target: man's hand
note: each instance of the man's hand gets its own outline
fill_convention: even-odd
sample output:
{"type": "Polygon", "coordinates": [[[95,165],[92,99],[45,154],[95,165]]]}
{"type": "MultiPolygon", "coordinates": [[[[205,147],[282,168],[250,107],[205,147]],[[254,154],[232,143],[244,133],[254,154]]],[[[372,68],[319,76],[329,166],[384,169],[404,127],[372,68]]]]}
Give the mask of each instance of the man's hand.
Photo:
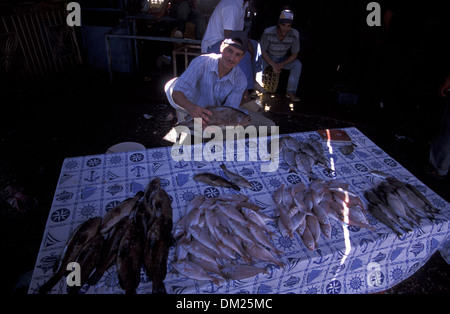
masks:
{"type": "Polygon", "coordinates": [[[202,118],[202,121],[203,129],[207,126],[207,122],[209,122],[212,116],[212,112],[200,106],[189,101],[183,92],[175,90],[174,90],[172,94],[172,97],[175,103],[187,110],[192,118],[202,118]]]}
{"type": "Polygon", "coordinates": [[[188,110],[191,117],[194,118],[202,118],[202,128],[205,129],[212,116],[212,114],[209,110],[197,105],[194,105],[188,110]]]}

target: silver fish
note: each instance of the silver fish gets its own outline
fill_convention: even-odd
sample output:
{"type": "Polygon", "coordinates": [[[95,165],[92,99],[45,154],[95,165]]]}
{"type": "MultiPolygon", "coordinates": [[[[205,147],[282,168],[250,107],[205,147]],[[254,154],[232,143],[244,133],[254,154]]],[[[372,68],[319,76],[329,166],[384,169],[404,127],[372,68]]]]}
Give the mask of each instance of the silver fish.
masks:
{"type": "Polygon", "coordinates": [[[246,241],[243,241],[243,246],[246,252],[251,256],[259,260],[268,262],[273,263],[282,268],[284,268],[284,264],[280,261],[275,258],[270,252],[258,244],[246,241]]]}
{"type": "Polygon", "coordinates": [[[288,210],[284,205],[280,204],[278,206],[280,217],[280,221],[284,227],[285,227],[290,238],[293,238],[293,232],[295,231],[294,228],[292,220],[289,215],[288,210]]]}
{"type": "Polygon", "coordinates": [[[216,200],[226,202],[230,201],[231,202],[236,202],[240,203],[245,202],[249,200],[249,197],[245,195],[241,194],[220,194],[216,199],[216,200]]]}
{"type": "Polygon", "coordinates": [[[301,238],[304,244],[308,249],[312,251],[315,250],[315,243],[314,236],[306,224],[306,227],[302,234],[301,233],[301,238]]]}
{"type": "Polygon", "coordinates": [[[317,176],[312,172],[312,168],[314,164],[314,158],[309,155],[305,153],[301,152],[297,152],[295,156],[295,165],[297,170],[302,173],[313,179],[317,178],[317,176]]]}
{"type": "Polygon", "coordinates": [[[192,236],[198,241],[204,245],[218,254],[220,254],[216,247],[215,242],[212,238],[210,233],[204,229],[202,229],[196,226],[191,226],[190,228],[192,236]]]}
{"type": "Polygon", "coordinates": [[[275,219],[273,218],[265,215],[261,213],[258,213],[250,209],[244,207],[240,209],[242,210],[241,211],[247,219],[247,220],[252,222],[254,223],[267,232],[270,232],[266,224],[266,222],[272,221],[275,219]]]}
{"type": "Polygon", "coordinates": [[[320,224],[316,216],[309,215],[305,218],[308,229],[310,230],[314,240],[314,243],[315,247],[318,247],[318,242],[320,238],[321,232],[320,224]]]}
{"type": "Polygon", "coordinates": [[[245,218],[239,210],[234,206],[228,203],[223,202],[219,202],[218,204],[218,208],[226,215],[230,218],[235,220],[244,224],[247,222],[245,218]]]}
{"type": "Polygon", "coordinates": [[[203,268],[195,263],[186,260],[182,260],[175,263],[172,263],[172,266],[180,273],[185,276],[196,280],[203,281],[212,281],[214,284],[219,285],[220,283],[220,279],[212,276],[207,273],[203,268]]]}
{"type": "Polygon", "coordinates": [[[235,265],[229,264],[231,265],[226,265],[221,271],[222,274],[225,279],[238,280],[243,280],[250,277],[256,276],[257,274],[264,273],[268,273],[267,269],[265,268],[247,265],[235,265]]]}
{"type": "Polygon", "coordinates": [[[259,243],[268,248],[272,250],[278,255],[282,253],[284,253],[283,252],[277,249],[270,241],[264,232],[260,227],[253,223],[250,223],[248,226],[249,230],[254,237],[259,243]]]}
{"type": "Polygon", "coordinates": [[[183,243],[184,248],[191,254],[202,260],[207,261],[211,263],[216,263],[216,258],[220,257],[220,254],[218,254],[199,242],[195,240],[193,241],[183,243]]]}
{"type": "Polygon", "coordinates": [[[295,152],[297,152],[300,148],[299,142],[297,140],[290,136],[282,136],[280,139],[280,145],[284,146],[284,147],[294,151],[295,152]]]}
{"type": "Polygon", "coordinates": [[[294,151],[288,148],[286,148],[282,150],[282,156],[285,162],[288,164],[289,168],[289,173],[294,172],[296,173],[297,172],[296,159],[296,151],[294,151]]]}

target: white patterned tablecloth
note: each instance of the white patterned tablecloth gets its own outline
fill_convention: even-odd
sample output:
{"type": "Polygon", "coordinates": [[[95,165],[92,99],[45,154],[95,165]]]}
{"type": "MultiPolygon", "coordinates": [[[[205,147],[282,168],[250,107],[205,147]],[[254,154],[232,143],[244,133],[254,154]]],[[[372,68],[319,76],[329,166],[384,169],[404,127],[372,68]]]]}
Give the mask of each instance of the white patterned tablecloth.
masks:
{"type": "MultiPolygon", "coordinates": [[[[321,179],[348,182],[350,190],[357,193],[364,201],[363,192],[373,187],[373,177],[368,173],[372,170],[380,170],[417,187],[441,212],[434,223],[423,221],[420,227],[399,238],[389,229],[370,215],[369,220],[375,231],[347,226],[332,220],[332,236],[328,239],[322,235],[317,249],[309,252],[296,233],[293,239],[284,237],[272,226],[275,233],[273,240],[276,247],[284,252],[281,256],[286,268],[261,262],[260,266],[268,266],[270,271],[244,280],[223,282],[220,286],[204,281],[196,281],[174,273],[170,262],[174,257],[174,248],[171,249],[165,283],[168,293],[259,293],[263,294],[312,293],[334,294],[353,293],[369,293],[385,290],[413,275],[437,250],[448,248],[450,243],[450,204],[427,187],[356,128],[345,128],[356,145],[354,153],[343,156],[337,148],[343,144],[332,143],[333,151],[326,156],[333,159],[335,171],[328,171],[316,165],[313,170],[321,179]]],[[[64,160],[28,293],[37,293],[38,288],[51,277],[53,265],[74,228],[87,219],[94,216],[102,216],[119,202],[141,190],[155,177],[161,177],[164,188],[172,199],[174,222],[185,214],[186,204],[198,194],[214,197],[220,194],[237,193],[233,190],[209,186],[192,180],[194,173],[211,172],[222,175],[218,161],[172,161],[171,146],[139,151],[68,158],[64,160]]],[[[251,201],[263,207],[263,212],[269,215],[275,215],[275,207],[271,194],[282,184],[291,185],[301,181],[308,184],[308,177],[289,172],[287,164],[280,162],[278,171],[261,173],[261,161],[246,161],[226,161],[227,168],[247,178],[252,184],[253,190],[243,189],[239,192],[250,197],[251,201]]],[[[116,269],[112,267],[95,286],[82,288],[83,293],[123,293],[118,284],[116,269]]],[[[299,140],[313,138],[320,141],[327,150],[326,142],[322,140],[316,131],[289,134],[299,140]]],[[[137,293],[151,293],[151,285],[143,271],[137,293]]],[[[51,293],[67,293],[67,286],[65,277],[52,289],[51,293]]],[[[253,140],[248,140],[246,147],[258,146],[253,140]]]]}

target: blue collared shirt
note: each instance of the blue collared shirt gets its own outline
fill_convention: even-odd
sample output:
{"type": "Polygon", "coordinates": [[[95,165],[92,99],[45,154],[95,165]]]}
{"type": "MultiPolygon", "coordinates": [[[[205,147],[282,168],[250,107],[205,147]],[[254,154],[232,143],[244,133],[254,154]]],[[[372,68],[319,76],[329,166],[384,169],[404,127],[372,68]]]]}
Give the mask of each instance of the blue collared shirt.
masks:
{"type": "Polygon", "coordinates": [[[243,94],[247,85],[247,81],[245,76],[240,68],[236,66],[226,75],[222,78],[219,77],[218,68],[218,64],[221,54],[207,54],[199,56],[192,60],[185,72],[179,77],[175,85],[174,90],[183,92],[189,101],[202,107],[211,106],[228,106],[243,110],[238,107],[242,99],[243,94]]]}

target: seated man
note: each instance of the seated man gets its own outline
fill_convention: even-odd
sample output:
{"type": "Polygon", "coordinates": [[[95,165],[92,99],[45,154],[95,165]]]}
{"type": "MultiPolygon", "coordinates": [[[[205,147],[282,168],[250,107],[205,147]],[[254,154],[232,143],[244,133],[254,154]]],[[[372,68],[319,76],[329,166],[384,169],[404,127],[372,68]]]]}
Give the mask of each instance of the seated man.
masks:
{"type": "Polygon", "coordinates": [[[292,29],[293,17],[294,19],[293,12],[289,10],[284,10],[281,14],[277,26],[270,27],[265,29],[260,42],[264,64],[264,68],[268,65],[272,66],[274,73],[280,73],[282,69],[286,69],[290,71],[286,95],[288,97],[293,101],[297,101],[301,100],[296,95],[296,93],[302,68],[302,65],[300,61],[297,57],[300,50],[300,40],[299,31],[292,29]]]}
{"type": "Polygon", "coordinates": [[[192,118],[202,118],[204,126],[210,119],[211,112],[203,107],[210,106],[226,106],[238,109],[250,115],[252,119],[251,125],[257,127],[261,125],[270,126],[274,126],[274,122],[266,118],[260,113],[247,113],[246,110],[239,107],[241,103],[243,94],[246,88],[246,77],[237,65],[244,56],[247,48],[247,39],[245,35],[242,31],[234,31],[229,33],[222,43],[220,49],[221,54],[207,54],[199,56],[193,60],[186,70],[179,78],[176,84],[172,95],[174,102],[187,110],[192,118]]]}
{"type": "MultiPolygon", "coordinates": [[[[189,22],[193,23],[195,28],[195,39],[202,40],[206,27],[206,19],[204,15],[196,8],[196,1],[190,0],[165,0],[162,5],[161,10],[153,15],[157,21],[162,21],[167,16],[175,21],[176,26],[177,30],[174,34],[174,38],[183,38],[186,28],[186,23],[189,22]],[[170,3],[170,9],[169,6],[169,1],[170,3]]],[[[150,8],[149,1],[145,1],[144,8],[143,6],[142,12],[150,12],[150,8]]]]}

